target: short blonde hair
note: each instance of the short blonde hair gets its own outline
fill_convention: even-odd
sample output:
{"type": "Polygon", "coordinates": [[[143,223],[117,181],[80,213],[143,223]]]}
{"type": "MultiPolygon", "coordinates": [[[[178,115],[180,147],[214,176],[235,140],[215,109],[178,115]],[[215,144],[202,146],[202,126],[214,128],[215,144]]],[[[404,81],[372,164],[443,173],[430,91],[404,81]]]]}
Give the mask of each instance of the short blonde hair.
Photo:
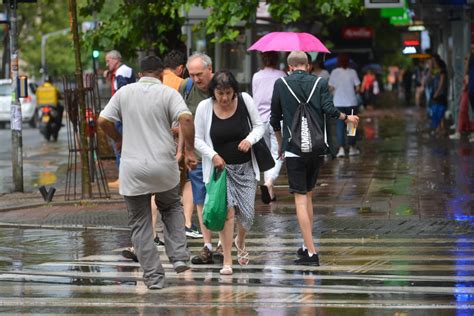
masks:
{"type": "Polygon", "coordinates": [[[288,55],[287,60],[287,62],[289,66],[295,66],[304,65],[308,65],[308,58],[306,53],[302,51],[293,51],[288,55]]]}

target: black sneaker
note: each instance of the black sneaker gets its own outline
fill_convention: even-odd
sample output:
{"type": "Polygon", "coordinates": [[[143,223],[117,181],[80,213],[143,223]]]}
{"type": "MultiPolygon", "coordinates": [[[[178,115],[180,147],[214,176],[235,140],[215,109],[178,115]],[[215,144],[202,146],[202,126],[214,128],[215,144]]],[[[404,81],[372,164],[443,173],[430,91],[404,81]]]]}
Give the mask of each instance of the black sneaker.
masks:
{"type": "Polygon", "coordinates": [[[133,247],[129,247],[131,248],[126,248],[126,249],[122,251],[122,256],[125,258],[133,260],[134,262],[138,262],[138,259],[134,251],[133,247]]]}
{"type": "Polygon", "coordinates": [[[186,237],[187,236],[191,238],[199,238],[203,237],[202,233],[200,232],[199,231],[196,226],[192,224],[190,228],[189,228],[185,226],[186,237]]]}
{"type": "Polygon", "coordinates": [[[308,256],[308,251],[306,248],[304,251],[302,247],[301,247],[299,248],[298,248],[297,252],[297,256],[300,258],[306,256],[308,256]]]}
{"type": "Polygon", "coordinates": [[[213,258],[213,253],[206,247],[208,246],[204,246],[201,250],[199,255],[196,256],[192,258],[191,262],[194,264],[212,264],[214,263],[213,258]]]}
{"type": "Polygon", "coordinates": [[[314,254],[310,258],[308,254],[305,255],[300,258],[295,260],[294,263],[298,265],[318,266],[319,266],[319,256],[318,254],[314,254]]]}
{"type": "Polygon", "coordinates": [[[157,247],[164,246],[165,244],[164,242],[160,240],[159,236],[157,235],[154,240],[155,246],[157,247]]]}

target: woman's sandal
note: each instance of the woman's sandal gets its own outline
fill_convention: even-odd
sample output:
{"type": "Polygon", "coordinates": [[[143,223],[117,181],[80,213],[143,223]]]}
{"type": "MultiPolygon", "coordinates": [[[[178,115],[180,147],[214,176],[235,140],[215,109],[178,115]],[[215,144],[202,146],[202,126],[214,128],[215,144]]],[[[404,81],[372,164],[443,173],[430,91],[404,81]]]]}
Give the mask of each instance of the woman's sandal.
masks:
{"type": "Polygon", "coordinates": [[[223,275],[231,275],[233,274],[233,270],[231,265],[224,265],[222,269],[220,270],[220,274],[223,275]]]}
{"type": "Polygon", "coordinates": [[[242,249],[241,250],[238,246],[237,240],[237,236],[234,240],[234,244],[237,250],[237,256],[239,265],[248,265],[249,263],[249,254],[246,250],[245,247],[242,249]]]}

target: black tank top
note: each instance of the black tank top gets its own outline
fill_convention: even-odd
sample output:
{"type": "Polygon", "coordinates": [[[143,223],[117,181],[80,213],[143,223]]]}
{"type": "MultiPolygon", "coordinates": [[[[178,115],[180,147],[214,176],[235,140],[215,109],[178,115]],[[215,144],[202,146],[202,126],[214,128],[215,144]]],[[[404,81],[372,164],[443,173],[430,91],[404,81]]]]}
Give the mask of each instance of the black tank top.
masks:
{"type": "Polygon", "coordinates": [[[250,149],[247,153],[238,150],[238,146],[240,143],[248,134],[249,127],[245,110],[242,107],[246,105],[238,102],[236,111],[232,116],[226,119],[221,119],[213,112],[210,134],[214,149],[224,160],[228,164],[242,164],[251,160],[251,153],[250,149]]]}

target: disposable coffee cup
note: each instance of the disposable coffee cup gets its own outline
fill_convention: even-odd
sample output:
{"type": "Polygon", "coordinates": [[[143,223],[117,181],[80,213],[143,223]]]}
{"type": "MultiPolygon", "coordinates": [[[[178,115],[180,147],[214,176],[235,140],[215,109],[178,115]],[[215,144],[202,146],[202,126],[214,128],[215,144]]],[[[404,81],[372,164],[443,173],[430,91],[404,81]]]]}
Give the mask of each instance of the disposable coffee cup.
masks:
{"type": "Polygon", "coordinates": [[[347,125],[347,135],[350,136],[355,136],[356,134],[356,127],[354,123],[350,122],[348,122],[347,125]]]}
{"type": "MultiPolygon", "coordinates": [[[[350,136],[355,136],[356,134],[356,125],[352,122],[348,122],[347,125],[347,135],[350,136]]],[[[353,115],[353,109],[351,112],[351,115],[353,115]]]]}

